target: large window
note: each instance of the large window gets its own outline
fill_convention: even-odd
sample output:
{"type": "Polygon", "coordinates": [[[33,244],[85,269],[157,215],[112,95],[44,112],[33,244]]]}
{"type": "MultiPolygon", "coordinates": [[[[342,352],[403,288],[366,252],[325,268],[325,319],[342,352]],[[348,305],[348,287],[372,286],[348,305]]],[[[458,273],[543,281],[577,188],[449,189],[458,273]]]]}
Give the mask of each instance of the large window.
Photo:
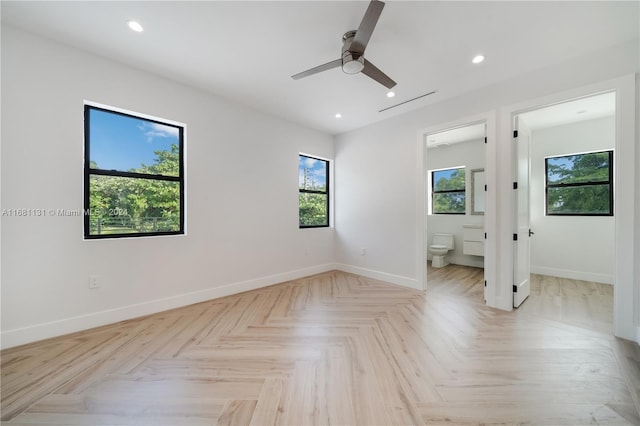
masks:
{"type": "Polygon", "coordinates": [[[545,159],[546,190],[546,215],[579,215],[608,216],[613,215],[613,151],[605,151],[562,156],[550,157],[545,159]]]}
{"type": "Polygon", "coordinates": [[[465,184],[465,167],[431,171],[432,185],[432,214],[465,214],[466,199],[465,184]]]}
{"type": "Polygon", "coordinates": [[[183,160],[184,128],[178,125],[89,105],[85,105],[85,135],[84,202],[85,213],[84,230],[85,239],[180,234],[184,233],[184,164],[183,160]]]}
{"type": "Polygon", "coordinates": [[[300,154],[299,159],[299,228],[329,227],[329,161],[300,154]]]}

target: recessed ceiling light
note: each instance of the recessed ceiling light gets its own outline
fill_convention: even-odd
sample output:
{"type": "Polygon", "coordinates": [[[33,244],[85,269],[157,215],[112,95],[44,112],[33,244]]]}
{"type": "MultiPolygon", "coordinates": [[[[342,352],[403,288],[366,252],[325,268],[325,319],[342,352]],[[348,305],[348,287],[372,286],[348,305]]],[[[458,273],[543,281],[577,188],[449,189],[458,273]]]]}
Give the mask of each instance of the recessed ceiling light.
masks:
{"type": "Polygon", "coordinates": [[[142,32],[144,29],[140,23],[136,21],[131,20],[127,22],[127,23],[130,29],[136,32],[142,32]]]}
{"type": "Polygon", "coordinates": [[[343,116],[339,113],[336,113],[335,116],[336,118],[340,118],[343,116]]]}
{"type": "Polygon", "coordinates": [[[472,61],[474,64],[478,64],[484,61],[485,57],[482,55],[476,55],[472,60],[472,61]]]}
{"type": "Polygon", "coordinates": [[[390,90],[387,94],[387,97],[391,98],[395,96],[395,92],[391,91],[390,90]]]}

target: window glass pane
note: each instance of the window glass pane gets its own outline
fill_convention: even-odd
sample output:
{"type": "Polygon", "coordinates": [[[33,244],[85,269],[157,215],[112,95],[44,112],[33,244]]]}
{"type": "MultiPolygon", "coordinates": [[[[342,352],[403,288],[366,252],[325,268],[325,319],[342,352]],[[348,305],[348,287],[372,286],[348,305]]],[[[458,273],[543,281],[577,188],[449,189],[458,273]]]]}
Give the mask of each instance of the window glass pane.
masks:
{"type": "Polygon", "coordinates": [[[328,203],[328,195],[324,194],[306,193],[299,193],[299,220],[300,226],[329,226],[327,207],[328,203]]]}
{"type": "Polygon", "coordinates": [[[327,170],[328,162],[326,161],[300,155],[299,160],[299,189],[314,190],[326,192],[327,190],[327,170]]]}
{"type": "Polygon", "coordinates": [[[604,185],[595,185],[564,187],[552,187],[548,188],[547,199],[547,214],[611,214],[610,199],[610,185],[606,184],[604,185]]]}
{"type": "Polygon", "coordinates": [[[179,176],[179,127],[162,124],[139,118],[89,107],[89,120],[90,124],[89,137],[90,168],[94,169],[111,170],[156,174],[168,176],[179,176]]]}
{"type": "Polygon", "coordinates": [[[591,153],[550,158],[546,159],[547,163],[547,180],[548,184],[563,184],[593,182],[608,182],[609,178],[609,169],[610,165],[609,156],[609,152],[599,152],[597,153],[591,153]]]}
{"type": "Polygon", "coordinates": [[[161,232],[175,232],[180,231],[180,183],[172,181],[96,175],[90,175],[90,226],[89,235],[98,235],[161,232]]]}
{"type": "Polygon", "coordinates": [[[434,214],[441,213],[458,213],[465,214],[465,193],[454,192],[452,193],[433,193],[433,203],[432,210],[434,214]]]}
{"type": "Polygon", "coordinates": [[[465,191],[465,168],[460,168],[458,169],[454,169],[435,171],[433,172],[433,187],[434,191],[460,190],[465,191]]]}

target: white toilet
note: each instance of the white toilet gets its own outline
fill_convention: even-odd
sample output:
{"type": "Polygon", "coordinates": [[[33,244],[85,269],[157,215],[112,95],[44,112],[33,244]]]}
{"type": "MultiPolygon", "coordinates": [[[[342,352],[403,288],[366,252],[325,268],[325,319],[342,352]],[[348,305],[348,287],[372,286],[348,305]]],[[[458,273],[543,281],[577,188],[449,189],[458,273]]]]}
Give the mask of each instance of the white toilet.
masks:
{"type": "Polygon", "coordinates": [[[432,243],[428,249],[432,256],[432,266],[438,268],[448,265],[448,262],[444,259],[449,250],[454,250],[454,234],[449,234],[435,233],[433,237],[432,243]]]}

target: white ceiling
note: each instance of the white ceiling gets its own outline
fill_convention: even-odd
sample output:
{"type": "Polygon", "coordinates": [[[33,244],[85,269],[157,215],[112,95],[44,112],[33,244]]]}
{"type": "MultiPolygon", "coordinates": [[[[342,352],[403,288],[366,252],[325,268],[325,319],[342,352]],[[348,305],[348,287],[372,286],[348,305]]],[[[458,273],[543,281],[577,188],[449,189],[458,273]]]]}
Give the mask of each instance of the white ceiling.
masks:
{"type": "Polygon", "coordinates": [[[460,127],[432,134],[427,135],[427,147],[429,148],[443,146],[447,146],[451,144],[477,140],[483,139],[486,134],[485,127],[485,123],[479,123],[460,127]]]}
{"type": "MultiPolygon", "coordinates": [[[[518,114],[518,119],[523,121],[532,130],[537,130],[572,123],[611,116],[615,115],[615,92],[608,92],[552,105],[518,114]]],[[[480,140],[485,137],[485,123],[475,123],[427,135],[427,148],[434,148],[446,146],[457,143],[480,140]]]]}
{"type": "Polygon", "coordinates": [[[388,1],[364,55],[397,82],[395,98],[386,98],[387,89],[363,75],[349,76],[336,69],[296,81],[290,79],[291,75],[339,57],[342,33],[357,27],[367,7],[367,1],[278,1],[112,2],[80,1],[60,2],[2,1],[1,8],[3,22],[183,83],[199,89],[331,134],[336,134],[359,127],[568,59],[638,38],[638,2],[498,2],[388,1]],[[437,93],[382,113],[378,110],[432,91],[437,93]],[[125,24],[130,19],[138,20],[145,28],[144,33],[133,33],[125,24]],[[479,52],[487,56],[484,63],[474,66],[470,59],[479,52]],[[341,119],[334,118],[339,111],[341,119]]]}
{"type": "Polygon", "coordinates": [[[519,119],[524,121],[531,130],[536,130],[576,122],[611,116],[615,114],[615,92],[609,92],[553,105],[520,114],[519,119]]]}

